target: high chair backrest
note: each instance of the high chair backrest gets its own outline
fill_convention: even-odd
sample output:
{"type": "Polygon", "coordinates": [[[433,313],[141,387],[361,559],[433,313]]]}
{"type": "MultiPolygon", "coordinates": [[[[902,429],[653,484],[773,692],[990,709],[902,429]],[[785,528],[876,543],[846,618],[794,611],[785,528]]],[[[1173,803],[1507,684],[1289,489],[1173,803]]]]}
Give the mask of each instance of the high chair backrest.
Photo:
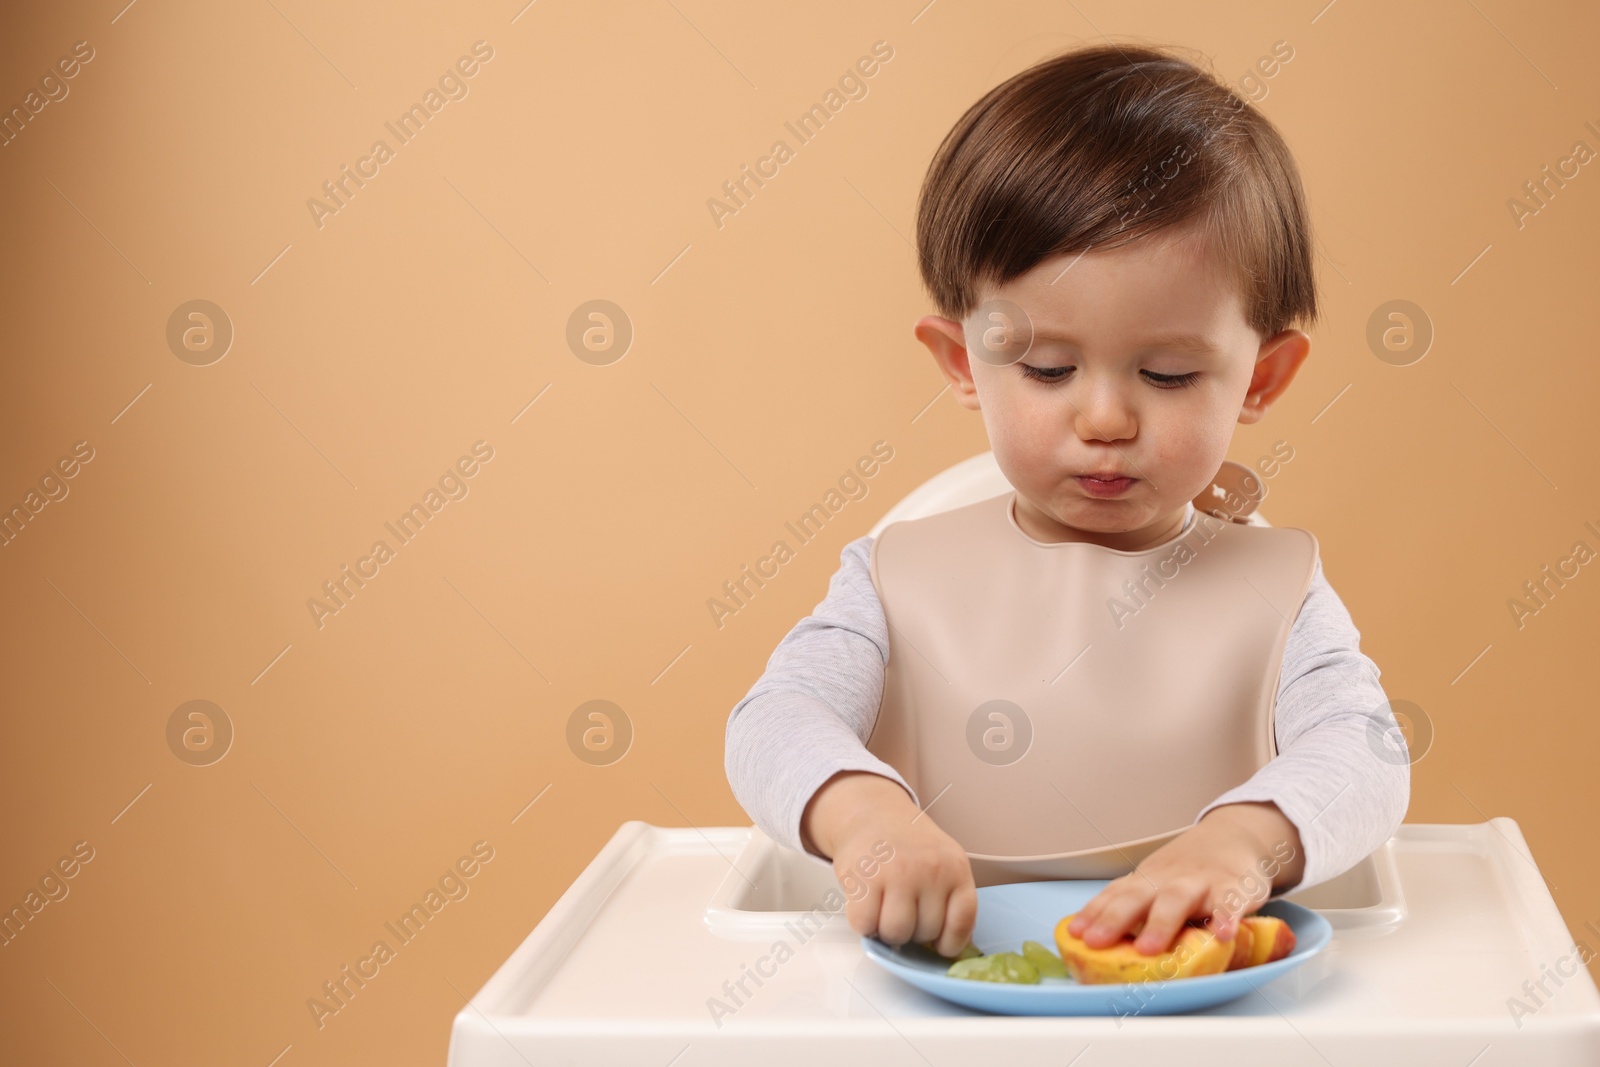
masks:
{"type": "MultiPolygon", "coordinates": [[[[998,466],[992,451],[987,451],[957,463],[932,477],[896,503],[868,533],[874,538],[892,522],[927,516],[996,496],[1009,490],[1011,486],[998,466]]],[[[1247,516],[1252,525],[1271,526],[1258,511],[1247,516]]]]}

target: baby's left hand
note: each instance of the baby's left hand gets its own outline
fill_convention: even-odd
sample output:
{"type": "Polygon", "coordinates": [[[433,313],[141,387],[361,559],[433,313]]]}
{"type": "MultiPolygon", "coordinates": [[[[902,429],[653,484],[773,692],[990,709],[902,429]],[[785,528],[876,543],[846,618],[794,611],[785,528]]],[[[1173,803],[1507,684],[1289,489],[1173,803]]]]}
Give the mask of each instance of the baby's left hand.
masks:
{"type": "Polygon", "coordinates": [[[1081,909],[1067,928],[1092,948],[1105,948],[1121,940],[1126,932],[1143,925],[1133,945],[1144,955],[1166,952],[1190,917],[1210,918],[1210,929],[1222,941],[1232,941],[1240,917],[1250,913],[1269,897],[1272,884],[1296,885],[1304,868],[1296,827],[1272,803],[1239,803],[1214,808],[1194,826],[1149,855],[1132,873],[1112,881],[1081,909]],[[1285,842],[1292,850],[1289,862],[1283,862],[1285,842]]]}

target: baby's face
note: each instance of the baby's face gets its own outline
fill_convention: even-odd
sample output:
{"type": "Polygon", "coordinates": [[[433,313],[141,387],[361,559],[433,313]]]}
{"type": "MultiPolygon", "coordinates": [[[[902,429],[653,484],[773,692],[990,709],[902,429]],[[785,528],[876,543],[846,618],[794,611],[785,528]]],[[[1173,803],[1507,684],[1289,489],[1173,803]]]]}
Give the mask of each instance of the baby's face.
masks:
{"type": "Polygon", "coordinates": [[[983,290],[982,304],[964,324],[929,317],[916,330],[947,372],[963,405],[981,409],[998,466],[1018,492],[1017,523],[1039,541],[1085,540],[1128,551],[1159,543],[1181,530],[1186,504],[1207,487],[1225,458],[1236,423],[1256,421],[1287,384],[1310,348],[1305,333],[1292,329],[1265,341],[1244,319],[1241,297],[1228,277],[1212,267],[1192,233],[1172,230],[1112,250],[1051,259],[1002,287],[983,290]],[[1085,479],[1092,474],[1126,475],[1132,481],[1105,486],[1085,479]],[[1011,311],[1010,318],[988,314],[998,308],[1011,311]]]}

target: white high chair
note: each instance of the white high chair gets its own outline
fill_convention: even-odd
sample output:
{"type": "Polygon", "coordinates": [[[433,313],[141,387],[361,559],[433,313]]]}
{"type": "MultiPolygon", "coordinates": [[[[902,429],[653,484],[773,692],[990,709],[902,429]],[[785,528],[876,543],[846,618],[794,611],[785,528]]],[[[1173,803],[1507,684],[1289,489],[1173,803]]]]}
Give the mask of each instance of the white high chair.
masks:
{"type": "MultiPolygon", "coordinates": [[[[828,910],[842,895],[830,863],[776,844],[754,826],[679,828],[628,820],[453,1021],[449,1067],[523,1067],[547,1064],[809,1065],[848,1058],[880,1065],[1006,1061],[1068,1064],[1092,1047],[1086,1065],[1180,1063],[1187,1067],[1238,1067],[1242,1064],[1385,1067],[1592,1067],[1600,1063],[1600,995],[1583,962],[1600,947],[1600,925],[1587,924],[1585,952],[1571,937],[1515,821],[1501,816],[1476,825],[1409,824],[1350,872],[1285,898],[1319,911],[1335,929],[1332,945],[1299,968],[1232,1003],[1188,1015],[1080,1018],[993,1016],[955,1006],[903,983],[867,959],[842,910],[828,910]],[[735,1008],[732,1015],[712,1016],[712,999],[735,1008]]],[[[874,536],[889,523],[985,499],[1010,489],[989,452],[950,466],[895,504],[870,531],[874,536]]]]}

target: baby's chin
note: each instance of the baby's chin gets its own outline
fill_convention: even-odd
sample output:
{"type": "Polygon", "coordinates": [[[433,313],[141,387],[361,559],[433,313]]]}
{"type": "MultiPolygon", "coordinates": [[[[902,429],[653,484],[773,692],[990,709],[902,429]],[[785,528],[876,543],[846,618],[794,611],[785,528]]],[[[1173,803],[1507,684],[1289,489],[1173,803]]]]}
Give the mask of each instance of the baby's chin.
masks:
{"type": "Polygon", "coordinates": [[[1142,504],[1119,500],[1099,500],[1076,504],[1059,505],[1042,511],[1057,522],[1082,531],[1105,534],[1123,534],[1145,528],[1155,522],[1157,516],[1153,510],[1142,504]]]}
{"type": "Polygon", "coordinates": [[[1084,499],[1067,496],[1068,491],[1043,503],[1036,498],[1031,499],[1036,511],[1063,526],[1089,534],[1106,535],[1121,535],[1149,529],[1161,523],[1181,521],[1179,516],[1182,508],[1167,508],[1146,500],[1121,498],[1105,499],[1084,499]]]}
{"type": "Polygon", "coordinates": [[[1089,497],[1075,485],[1052,486],[1035,493],[1023,493],[1037,511],[1061,523],[1083,529],[1106,533],[1127,532],[1144,526],[1155,520],[1162,510],[1147,498],[1149,486],[1136,482],[1129,491],[1118,497],[1106,498],[1089,497]]]}

